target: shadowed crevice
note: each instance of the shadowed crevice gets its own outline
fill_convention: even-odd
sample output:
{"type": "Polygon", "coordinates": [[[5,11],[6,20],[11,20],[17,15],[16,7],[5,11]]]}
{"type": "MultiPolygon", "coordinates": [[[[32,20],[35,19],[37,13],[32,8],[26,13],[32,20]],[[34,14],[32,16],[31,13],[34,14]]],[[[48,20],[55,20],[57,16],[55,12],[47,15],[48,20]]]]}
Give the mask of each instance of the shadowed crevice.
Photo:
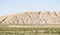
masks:
{"type": "Polygon", "coordinates": [[[51,15],[49,14],[51,13],[47,12],[49,16],[51,15]]]}
{"type": "Polygon", "coordinates": [[[1,22],[0,20],[0,24],[6,20],[7,18],[6,16],[1,22]]]}
{"type": "Polygon", "coordinates": [[[41,12],[38,12],[38,14],[39,16],[41,12]]]}
{"type": "Polygon", "coordinates": [[[56,12],[53,13],[57,16],[56,12]]]}

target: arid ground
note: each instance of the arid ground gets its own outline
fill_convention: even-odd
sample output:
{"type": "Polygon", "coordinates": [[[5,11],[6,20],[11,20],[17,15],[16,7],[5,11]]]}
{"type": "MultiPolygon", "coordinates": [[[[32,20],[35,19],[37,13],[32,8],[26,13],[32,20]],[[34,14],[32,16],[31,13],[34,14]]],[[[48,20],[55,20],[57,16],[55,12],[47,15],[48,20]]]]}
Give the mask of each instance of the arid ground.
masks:
{"type": "Polygon", "coordinates": [[[28,12],[24,13],[21,13],[12,15],[2,16],[0,18],[0,35],[60,35],[60,12],[28,12]]]}
{"type": "Polygon", "coordinates": [[[58,25],[42,25],[44,26],[40,25],[42,26],[37,25],[33,26],[35,25],[28,25],[30,26],[26,25],[3,25],[5,26],[1,25],[3,26],[0,25],[0,35],[60,35],[60,26],[58,25]]]}

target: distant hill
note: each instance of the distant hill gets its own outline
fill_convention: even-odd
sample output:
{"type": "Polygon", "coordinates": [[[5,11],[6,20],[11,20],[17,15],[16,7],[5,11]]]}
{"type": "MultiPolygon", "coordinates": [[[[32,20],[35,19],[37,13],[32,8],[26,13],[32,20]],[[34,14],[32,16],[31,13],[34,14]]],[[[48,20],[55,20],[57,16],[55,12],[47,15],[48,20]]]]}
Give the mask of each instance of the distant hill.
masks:
{"type": "Polygon", "coordinates": [[[26,12],[22,13],[19,13],[11,15],[4,16],[0,16],[0,24],[60,24],[60,12],[26,12]]]}

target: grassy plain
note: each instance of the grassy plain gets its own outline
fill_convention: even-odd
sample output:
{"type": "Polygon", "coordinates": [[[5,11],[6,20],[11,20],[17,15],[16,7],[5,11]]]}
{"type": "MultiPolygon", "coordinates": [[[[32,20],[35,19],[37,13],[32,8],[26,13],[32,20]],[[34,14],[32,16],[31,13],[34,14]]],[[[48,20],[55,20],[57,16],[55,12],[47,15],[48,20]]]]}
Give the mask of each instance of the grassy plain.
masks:
{"type": "Polygon", "coordinates": [[[0,35],[60,35],[60,25],[0,25],[0,35]]]}

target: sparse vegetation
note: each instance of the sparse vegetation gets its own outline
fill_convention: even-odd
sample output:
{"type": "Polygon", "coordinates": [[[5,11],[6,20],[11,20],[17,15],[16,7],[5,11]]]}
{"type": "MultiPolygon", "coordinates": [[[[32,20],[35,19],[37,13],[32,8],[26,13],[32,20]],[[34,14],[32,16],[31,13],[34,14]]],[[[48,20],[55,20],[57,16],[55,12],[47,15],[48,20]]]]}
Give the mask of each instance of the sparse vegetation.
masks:
{"type": "Polygon", "coordinates": [[[60,35],[60,28],[0,28],[0,35],[49,35],[47,34],[54,35],[60,35]]]}

